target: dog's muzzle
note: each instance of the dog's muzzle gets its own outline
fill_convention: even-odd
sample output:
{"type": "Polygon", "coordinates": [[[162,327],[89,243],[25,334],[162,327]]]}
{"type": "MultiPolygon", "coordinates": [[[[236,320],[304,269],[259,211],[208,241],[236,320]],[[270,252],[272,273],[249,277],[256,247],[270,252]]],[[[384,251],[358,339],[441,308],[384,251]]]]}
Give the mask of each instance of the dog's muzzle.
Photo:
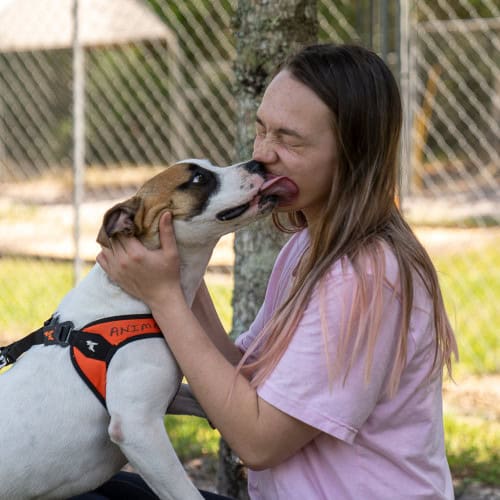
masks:
{"type": "Polygon", "coordinates": [[[232,220],[244,214],[250,207],[250,202],[249,202],[242,205],[238,206],[219,212],[216,216],[217,220],[224,222],[232,220]]]}
{"type": "Polygon", "coordinates": [[[274,176],[267,173],[266,180],[261,187],[256,197],[252,200],[244,204],[219,212],[216,217],[220,221],[225,222],[241,216],[253,205],[254,200],[257,200],[258,207],[262,210],[266,209],[271,210],[278,206],[286,206],[291,204],[298,194],[299,190],[296,184],[290,178],[283,176],[274,176]]]}

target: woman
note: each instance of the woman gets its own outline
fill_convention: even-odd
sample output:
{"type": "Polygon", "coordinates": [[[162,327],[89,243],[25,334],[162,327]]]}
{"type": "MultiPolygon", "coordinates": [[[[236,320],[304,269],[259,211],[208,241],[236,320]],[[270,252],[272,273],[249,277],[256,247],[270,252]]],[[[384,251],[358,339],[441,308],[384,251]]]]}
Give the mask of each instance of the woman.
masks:
{"type": "Polygon", "coordinates": [[[398,169],[397,160],[401,122],[401,104],[396,82],[384,62],[369,50],[354,46],[327,45],[309,46],[288,60],[270,83],[258,108],[253,158],[264,164],[270,174],[289,176],[300,190],[292,204],[279,208],[273,216],[279,227],[295,234],[284,247],[275,264],[263,306],[249,330],[233,345],[219,323],[205,286],[201,287],[191,313],[179,285],[179,262],[169,213],[161,218],[161,250],[150,252],[134,239],[124,240],[111,251],[104,248],[97,261],[123,288],[149,305],[194,393],[212,423],[249,468],[249,492],[252,499],[453,499],[452,483],[444,449],[441,394],[442,370],[457,347],[446,315],[436,273],[428,256],[402,217],[395,202],[398,169]]]}

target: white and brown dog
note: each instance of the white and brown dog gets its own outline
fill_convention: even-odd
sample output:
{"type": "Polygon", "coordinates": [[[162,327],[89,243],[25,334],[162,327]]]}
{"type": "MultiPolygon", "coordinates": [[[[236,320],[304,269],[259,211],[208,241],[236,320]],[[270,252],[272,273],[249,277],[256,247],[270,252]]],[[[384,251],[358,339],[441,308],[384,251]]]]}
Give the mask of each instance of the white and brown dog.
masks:
{"type": "MultiPolygon", "coordinates": [[[[128,462],[136,469],[160,498],[185,500],[201,498],[179,461],[164,429],[163,417],[180,386],[181,373],[146,306],[130,296],[109,280],[97,263],[83,281],[65,296],[51,319],[26,342],[21,342],[0,350],[0,364],[15,361],[21,352],[26,351],[9,371],[0,376],[0,499],[13,500],[66,498],[93,489],[103,483],[128,462]]],[[[222,168],[214,166],[205,160],[186,160],[170,167],[147,182],[134,197],[110,209],[105,216],[97,241],[108,246],[110,238],[119,233],[137,236],[147,248],[159,248],[158,222],[166,210],[172,212],[181,261],[181,281],[187,300],[192,301],[201,281],[215,244],[222,235],[233,231],[270,212],[277,203],[286,204],[297,189],[287,178],[266,176],[261,165],[253,161],[222,168]]]]}

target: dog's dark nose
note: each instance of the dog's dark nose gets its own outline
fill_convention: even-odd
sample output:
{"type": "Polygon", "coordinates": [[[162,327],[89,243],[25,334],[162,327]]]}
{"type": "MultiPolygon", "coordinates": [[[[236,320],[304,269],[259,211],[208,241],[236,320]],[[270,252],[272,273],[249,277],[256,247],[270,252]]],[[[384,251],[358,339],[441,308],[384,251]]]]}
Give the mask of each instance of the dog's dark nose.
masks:
{"type": "Polygon", "coordinates": [[[262,176],[265,176],[266,172],[266,170],[263,164],[254,160],[249,160],[244,166],[244,167],[249,173],[258,174],[262,176]]]}

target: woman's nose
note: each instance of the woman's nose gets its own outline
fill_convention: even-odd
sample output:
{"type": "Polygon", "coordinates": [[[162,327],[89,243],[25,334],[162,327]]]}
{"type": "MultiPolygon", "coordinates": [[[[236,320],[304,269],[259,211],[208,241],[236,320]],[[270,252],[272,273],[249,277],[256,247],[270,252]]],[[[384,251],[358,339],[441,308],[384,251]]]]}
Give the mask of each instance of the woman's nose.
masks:
{"type": "Polygon", "coordinates": [[[253,153],[252,158],[257,161],[266,164],[270,164],[277,161],[277,154],[273,145],[270,141],[263,138],[256,137],[254,144],[253,153]]]}

